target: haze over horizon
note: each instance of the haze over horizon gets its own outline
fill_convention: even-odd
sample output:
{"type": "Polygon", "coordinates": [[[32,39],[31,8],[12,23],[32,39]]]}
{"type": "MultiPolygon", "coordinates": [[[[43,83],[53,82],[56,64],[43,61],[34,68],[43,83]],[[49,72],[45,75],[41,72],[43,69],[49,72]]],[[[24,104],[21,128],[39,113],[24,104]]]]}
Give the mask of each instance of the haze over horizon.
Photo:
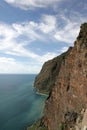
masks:
{"type": "Polygon", "coordinates": [[[87,1],[85,0],[72,0],[74,1],[66,0],[45,0],[47,1],[39,0],[19,0],[21,1],[15,0],[0,0],[0,73],[20,73],[18,74],[29,73],[34,74],[39,72],[44,62],[58,55],[67,50],[69,46],[73,46],[73,44],[77,37],[80,29],[80,25],[85,22],[87,22],[87,1]]]}

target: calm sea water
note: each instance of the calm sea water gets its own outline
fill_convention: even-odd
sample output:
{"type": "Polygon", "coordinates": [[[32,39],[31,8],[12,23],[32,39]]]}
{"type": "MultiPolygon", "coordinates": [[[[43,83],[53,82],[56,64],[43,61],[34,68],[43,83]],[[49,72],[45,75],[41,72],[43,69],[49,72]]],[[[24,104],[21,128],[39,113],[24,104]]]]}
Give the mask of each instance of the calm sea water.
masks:
{"type": "Polygon", "coordinates": [[[37,95],[33,86],[33,83],[36,75],[0,75],[0,130],[26,130],[26,127],[30,125],[35,121],[41,117],[43,112],[44,104],[44,102],[46,98],[47,97],[43,96],[37,95]]]}

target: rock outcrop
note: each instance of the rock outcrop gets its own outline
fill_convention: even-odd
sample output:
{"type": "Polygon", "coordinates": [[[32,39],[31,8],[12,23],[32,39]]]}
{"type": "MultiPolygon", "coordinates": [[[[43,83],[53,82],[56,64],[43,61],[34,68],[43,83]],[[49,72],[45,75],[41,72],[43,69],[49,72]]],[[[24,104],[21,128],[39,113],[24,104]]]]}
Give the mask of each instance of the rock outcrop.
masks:
{"type": "Polygon", "coordinates": [[[83,117],[82,124],[82,130],[87,130],[87,108],[86,110],[83,117]]]}
{"type": "Polygon", "coordinates": [[[70,47],[67,52],[64,53],[59,56],[55,57],[54,59],[50,60],[45,63],[44,64],[41,70],[41,71],[37,76],[35,80],[34,85],[38,92],[39,93],[48,94],[49,95],[52,90],[52,89],[55,85],[55,83],[56,79],[61,67],[62,63],[64,63],[66,58],[69,54],[72,49],[72,47],[70,47]]]}
{"type": "MultiPolygon", "coordinates": [[[[48,128],[48,130],[87,130],[87,124],[85,120],[87,120],[86,118],[87,116],[87,109],[86,111],[87,105],[87,23],[85,23],[81,25],[81,29],[79,35],[76,40],[74,44],[74,47],[70,48],[67,52],[45,63],[40,73],[37,77],[35,81],[35,86],[38,90],[40,92],[47,93],[45,92],[49,93],[49,97],[47,98],[44,111],[44,115],[41,120],[40,123],[40,128],[42,125],[42,129],[40,130],[45,130],[45,128],[48,128]]],[[[39,130],[39,125],[38,128],[34,129],[35,130],[39,130]]]]}
{"type": "Polygon", "coordinates": [[[78,116],[81,112],[83,108],[86,109],[87,105],[87,25],[86,23],[81,26],[81,30],[77,39],[74,44],[74,46],[71,50],[69,54],[66,58],[65,61],[62,61],[60,69],[56,76],[55,86],[53,88],[51,94],[47,100],[46,99],[46,103],[44,113],[43,121],[45,125],[46,126],[47,126],[49,130],[58,130],[59,124],[62,123],[66,126],[63,127],[65,127],[64,129],[68,130],[71,128],[73,128],[73,130],[76,130],[73,127],[73,124],[75,124],[77,118],[76,115],[78,116]]]}

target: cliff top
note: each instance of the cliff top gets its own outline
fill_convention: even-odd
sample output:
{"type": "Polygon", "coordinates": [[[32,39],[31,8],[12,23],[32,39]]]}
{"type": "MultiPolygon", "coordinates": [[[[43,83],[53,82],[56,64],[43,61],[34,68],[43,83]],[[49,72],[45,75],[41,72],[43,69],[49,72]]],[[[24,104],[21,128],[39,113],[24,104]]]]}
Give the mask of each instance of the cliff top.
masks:
{"type": "Polygon", "coordinates": [[[43,116],[41,120],[32,126],[30,130],[76,130],[86,130],[87,128],[87,102],[87,23],[81,24],[79,36],[77,38],[74,44],[74,47],[70,48],[69,49],[68,51],[58,56],[51,60],[46,62],[43,66],[41,71],[37,77],[36,76],[35,84],[36,89],[37,87],[38,92],[47,93],[49,94],[49,96],[46,101],[45,103],[45,107],[43,116]]]}
{"type": "MultiPolygon", "coordinates": [[[[65,63],[65,59],[67,58],[71,51],[72,51],[73,47],[70,47],[67,52],[64,53],[56,57],[55,58],[44,63],[43,67],[42,67],[41,71],[37,76],[35,80],[34,86],[36,87],[38,92],[42,93],[49,94],[49,93],[53,87],[55,83],[56,77],[59,72],[61,65],[65,63]]],[[[75,44],[76,48],[78,48],[78,51],[82,51],[80,50],[85,48],[86,46],[87,48],[87,23],[85,23],[81,25],[81,29],[78,38],[77,36],[77,41],[76,39],[75,44]]]]}
{"type": "Polygon", "coordinates": [[[82,39],[87,40],[87,23],[83,23],[85,24],[82,24],[80,28],[81,28],[80,31],[78,38],[77,36],[77,40],[78,40],[82,39]]]}

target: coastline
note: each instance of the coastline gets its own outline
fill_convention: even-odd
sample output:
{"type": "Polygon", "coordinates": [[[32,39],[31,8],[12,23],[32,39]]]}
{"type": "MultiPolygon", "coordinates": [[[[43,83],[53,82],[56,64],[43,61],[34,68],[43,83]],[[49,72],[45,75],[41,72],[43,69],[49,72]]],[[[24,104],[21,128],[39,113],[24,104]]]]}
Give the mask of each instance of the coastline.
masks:
{"type": "Polygon", "coordinates": [[[39,95],[48,97],[50,95],[43,93],[37,91],[36,94],[39,95]]]}

